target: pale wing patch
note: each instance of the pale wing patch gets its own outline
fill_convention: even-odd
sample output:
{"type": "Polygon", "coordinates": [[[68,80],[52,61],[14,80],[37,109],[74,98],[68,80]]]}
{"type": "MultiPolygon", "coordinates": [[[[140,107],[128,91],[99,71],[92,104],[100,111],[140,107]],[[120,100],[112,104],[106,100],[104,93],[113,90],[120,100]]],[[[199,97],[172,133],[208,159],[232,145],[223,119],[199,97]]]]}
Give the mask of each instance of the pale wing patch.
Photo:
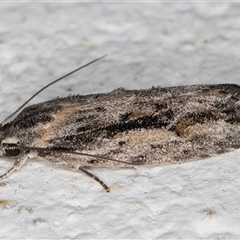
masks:
{"type": "Polygon", "coordinates": [[[150,130],[145,129],[141,129],[141,130],[125,132],[126,133],[121,133],[116,135],[116,138],[120,138],[125,141],[129,144],[133,145],[146,143],[157,142],[161,142],[161,141],[165,142],[174,138],[176,135],[174,132],[166,130],[167,129],[153,129],[155,130],[148,129],[150,130]]]}
{"type": "Polygon", "coordinates": [[[231,123],[227,123],[223,120],[220,120],[213,123],[208,123],[202,124],[196,123],[198,124],[191,125],[185,128],[182,132],[181,136],[186,137],[192,137],[196,135],[207,135],[213,137],[213,136],[218,139],[222,139],[226,138],[227,135],[231,135],[234,132],[236,132],[236,135],[240,130],[240,126],[236,124],[237,125],[229,124],[231,123]]]}
{"type": "Polygon", "coordinates": [[[74,106],[70,105],[68,106],[63,106],[57,113],[52,115],[52,119],[50,123],[49,121],[47,124],[39,126],[36,130],[37,131],[41,133],[41,136],[34,141],[33,144],[34,147],[44,148],[49,147],[48,140],[58,137],[56,136],[56,132],[53,132],[53,129],[64,122],[67,118],[79,110],[74,106]]]}

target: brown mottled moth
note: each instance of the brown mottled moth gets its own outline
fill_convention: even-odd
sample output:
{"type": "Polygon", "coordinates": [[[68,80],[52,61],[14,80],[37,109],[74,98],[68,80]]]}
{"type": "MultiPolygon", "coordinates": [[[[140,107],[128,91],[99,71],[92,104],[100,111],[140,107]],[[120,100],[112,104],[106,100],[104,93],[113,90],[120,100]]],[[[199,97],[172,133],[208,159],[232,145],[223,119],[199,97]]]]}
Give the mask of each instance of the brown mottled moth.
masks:
{"type": "Polygon", "coordinates": [[[240,147],[240,86],[231,84],[182,86],[161,88],[156,86],[146,90],[133,90],[117,89],[109,93],[70,96],[65,98],[58,98],[30,106],[22,109],[30,100],[47,87],[86,66],[100,59],[99,58],[49,84],[35,94],[14,113],[2,122],[0,129],[0,152],[1,156],[16,158],[14,165],[9,171],[0,177],[0,179],[6,178],[13,172],[22,166],[28,158],[37,157],[46,159],[58,165],[81,171],[98,181],[106,191],[111,191],[102,181],[86,170],[86,167],[112,167],[138,165],[154,165],[170,163],[180,163],[192,160],[202,159],[227,152],[240,147]]]}

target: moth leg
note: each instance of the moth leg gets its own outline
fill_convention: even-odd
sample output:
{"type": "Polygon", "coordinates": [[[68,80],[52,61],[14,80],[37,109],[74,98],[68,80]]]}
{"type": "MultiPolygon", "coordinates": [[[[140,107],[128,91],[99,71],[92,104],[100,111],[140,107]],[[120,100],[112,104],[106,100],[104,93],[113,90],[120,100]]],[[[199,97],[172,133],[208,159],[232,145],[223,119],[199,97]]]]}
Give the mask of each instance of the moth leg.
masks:
{"type": "Polygon", "coordinates": [[[20,158],[16,160],[12,168],[10,169],[4,174],[0,176],[0,180],[1,180],[8,177],[10,175],[17,170],[25,163],[28,158],[28,155],[24,155],[20,156],[20,158]]]}
{"type": "Polygon", "coordinates": [[[101,184],[104,189],[106,192],[110,192],[110,190],[108,186],[101,180],[93,174],[88,171],[82,167],[79,167],[80,172],[81,171],[96,181],[100,184],[101,184]]]}

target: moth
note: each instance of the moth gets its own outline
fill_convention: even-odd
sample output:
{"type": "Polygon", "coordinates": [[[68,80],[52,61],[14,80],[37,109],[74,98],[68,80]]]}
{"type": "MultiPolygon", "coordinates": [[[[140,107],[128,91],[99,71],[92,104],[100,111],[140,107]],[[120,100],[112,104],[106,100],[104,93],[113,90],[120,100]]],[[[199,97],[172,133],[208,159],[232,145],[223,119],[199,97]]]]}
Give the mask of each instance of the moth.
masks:
{"type": "Polygon", "coordinates": [[[127,90],[120,88],[108,93],[104,93],[85,95],[74,95],[63,98],[59,98],[25,107],[28,102],[47,87],[102,58],[101,57],[77,69],[45,86],[35,94],[15,112],[2,122],[0,128],[0,156],[17,159],[12,168],[0,177],[0,179],[4,179],[23,165],[27,159],[35,157],[47,159],[51,162],[61,166],[81,171],[98,181],[108,193],[110,189],[106,184],[86,169],[93,167],[121,167],[141,165],[154,165],[180,163],[207,158],[240,148],[240,86],[233,84],[199,85],[168,87],[154,87],[144,90],[127,90]]]}

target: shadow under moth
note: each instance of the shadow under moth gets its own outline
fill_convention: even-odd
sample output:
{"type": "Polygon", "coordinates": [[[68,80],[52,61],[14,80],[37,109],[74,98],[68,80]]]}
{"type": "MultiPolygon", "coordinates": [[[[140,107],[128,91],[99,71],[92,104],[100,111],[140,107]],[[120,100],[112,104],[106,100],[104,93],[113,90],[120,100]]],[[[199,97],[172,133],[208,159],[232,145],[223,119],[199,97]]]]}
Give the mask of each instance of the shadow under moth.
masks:
{"type": "Polygon", "coordinates": [[[16,158],[14,165],[10,170],[0,177],[0,179],[4,179],[23,165],[28,158],[36,157],[46,159],[58,165],[81,171],[98,181],[108,193],[110,190],[106,184],[86,169],[90,167],[117,167],[143,165],[156,165],[174,163],[182,163],[187,161],[207,158],[240,148],[240,86],[233,84],[199,85],[168,87],[155,87],[145,90],[133,90],[117,89],[109,93],[103,93],[87,95],[75,95],[63,98],[59,98],[33,105],[24,108],[29,101],[46,88],[58,81],[104,57],[103,56],[75,70],[45,86],[35,94],[15,112],[2,122],[0,128],[0,155],[5,157],[16,158]]]}

